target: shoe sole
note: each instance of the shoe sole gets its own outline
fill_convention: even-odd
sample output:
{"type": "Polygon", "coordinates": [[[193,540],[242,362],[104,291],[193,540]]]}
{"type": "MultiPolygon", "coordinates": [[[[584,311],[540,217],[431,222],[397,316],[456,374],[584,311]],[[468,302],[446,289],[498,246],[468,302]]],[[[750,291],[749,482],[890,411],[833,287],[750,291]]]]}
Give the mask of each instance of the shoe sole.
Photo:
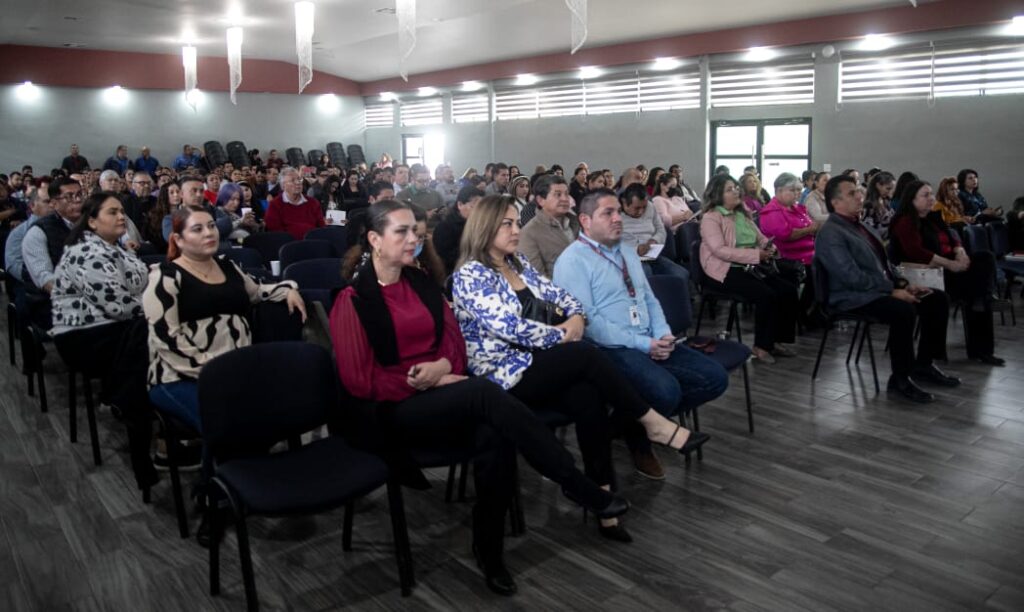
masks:
{"type": "Polygon", "coordinates": [[[657,475],[653,475],[642,471],[638,469],[635,469],[635,474],[645,479],[655,481],[662,481],[666,479],[666,474],[657,475]]]}

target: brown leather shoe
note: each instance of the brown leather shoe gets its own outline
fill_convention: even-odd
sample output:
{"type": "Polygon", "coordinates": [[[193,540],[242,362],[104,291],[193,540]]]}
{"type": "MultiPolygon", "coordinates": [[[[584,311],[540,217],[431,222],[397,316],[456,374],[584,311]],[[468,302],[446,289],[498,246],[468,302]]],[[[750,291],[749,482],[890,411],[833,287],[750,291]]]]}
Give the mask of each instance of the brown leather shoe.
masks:
{"type": "Polygon", "coordinates": [[[637,474],[651,480],[665,480],[665,472],[663,467],[659,460],[652,450],[649,449],[645,451],[636,451],[632,453],[634,463],[637,474]]]}

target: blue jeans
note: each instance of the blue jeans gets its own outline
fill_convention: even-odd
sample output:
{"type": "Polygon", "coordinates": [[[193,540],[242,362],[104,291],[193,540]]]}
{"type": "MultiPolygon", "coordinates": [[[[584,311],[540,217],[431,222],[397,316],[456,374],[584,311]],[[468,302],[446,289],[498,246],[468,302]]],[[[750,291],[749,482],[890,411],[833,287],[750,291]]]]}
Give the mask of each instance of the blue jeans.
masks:
{"type": "Polygon", "coordinates": [[[634,349],[601,347],[605,353],[631,381],[634,387],[653,408],[666,417],[688,413],[691,409],[714,399],[723,394],[728,385],[728,374],[722,366],[703,354],[686,346],[678,345],[667,360],[659,361],[653,360],[648,354],[634,349]]]}
{"type": "MultiPolygon", "coordinates": [[[[642,264],[645,274],[649,277],[653,275],[667,275],[676,277],[688,284],[690,277],[689,271],[684,267],[662,255],[651,261],[644,261],[642,264]]],[[[692,320],[692,310],[688,293],[685,300],[681,299],[681,306],[685,311],[685,320],[692,320]]]]}
{"type": "Polygon", "coordinates": [[[171,383],[160,384],[151,388],[149,392],[150,401],[161,411],[173,417],[197,431],[201,432],[199,412],[198,385],[193,381],[179,381],[171,383]]]}

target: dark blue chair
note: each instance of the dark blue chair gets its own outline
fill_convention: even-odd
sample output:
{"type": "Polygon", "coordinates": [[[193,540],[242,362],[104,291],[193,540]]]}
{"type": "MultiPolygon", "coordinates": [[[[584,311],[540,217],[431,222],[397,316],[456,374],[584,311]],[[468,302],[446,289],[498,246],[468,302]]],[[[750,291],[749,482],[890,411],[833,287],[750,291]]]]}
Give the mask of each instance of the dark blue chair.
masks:
{"type": "MultiPolygon", "coordinates": [[[[689,309],[681,306],[689,302],[689,289],[686,282],[677,277],[666,275],[655,275],[648,278],[652,289],[661,306],[673,334],[678,336],[686,333],[691,323],[689,309]]],[[[706,355],[731,373],[737,369],[742,369],[749,431],[754,433],[754,424],[752,412],[752,405],[747,364],[751,354],[751,349],[740,342],[715,338],[713,352],[706,355]]],[[[697,408],[693,409],[694,429],[699,431],[699,420],[697,408]]]]}
{"type": "Polygon", "coordinates": [[[306,233],[304,240],[323,240],[331,243],[334,248],[334,257],[344,258],[348,248],[348,232],[346,227],[338,226],[330,226],[321,228],[315,228],[306,233]]]}
{"type": "Polygon", "coordinates": [[[237,264],[245,270],[250,269],[266,268],[263,256],[260,251],[254,248],[240,247],[242,248],[232,248],[228,249],[223,252],[224,257],[237,264]]]}
{"type": "MultiPolygon", "coordinates": [[[[258,610],[258,599],[247,530],[247,517],[257,515],[278,517],[317,514],[345,506],[343,550],[351,550],[352,502],[386,485],[387,491],[402,594],[409,595],[415,582],[400,485],[391,480],[387,466],[379,457],[352,448],[335,435],[303,445],[291,443],[287,451],[271,453],[270,448],[282,440],[296,441],[304,433],[338,420],[334,413],[340,409],[338,378],[330,354],[320,346],[298,342],[256,345],[229,352],[205,364],[199,376],[200,414],[203,440],[212,463],[211,487],[227,501],[234,519],[248,610],[258,610]],[[274,376],[252,385],[251,373],[272,364],[274,376]]],[[[213,596],[220,592],[219,541],[222,528],[217,503],[209,503],[206,517],[211,526],[210,567],[210,589],[213,596]]]]}
{"type": "Polygon", "coordinates": [[[262,255],[264,265],[269,268],[272,261],[279,261],[279,253],[282,246],[295,240],[288,232],[261,232],[250,235],[243,240],[243,247],[255,249],[262,255]]]}
{"type": "Polygon", "coordinates": [[[300,289],[333,289],[346,286],[346,284],[341,275],[341,258],[319,258],[296,262],[284,268],[282,278],[286,280],[292,280],[297,282],[300,289]]]}
{"type": "Polygon", "coordinates": [[[159,264],[165,262],[167,259],[167,254],[158,253],[156,254],[147,254],[140,256],[140,260],[148,267],[154,264],[159,264]]]}
{"type": "Polygon", "coordinates": [[[995,257],[997,269],[1005,275],[1005,286],[1003,290],[1003,298],[1009,301],[1009,308],[1013,324],[1016,324],[1014,308],[1012,302],[1012,288],[1015,281],[1018,277],[1024,277],[1024,262],[1018,261],[1007,261],[1006,256],[1010,254],[1010,244],[1007,224],[1003,222],[992,222],[984,226],[987,230],[991,249],[995,257]]]}
{"type": "Polygon", "coordinates": [[[695,335],[699,335],[706,306],[710,301],[726,300],[730,303],[726,325],[726,332],[731,334],[735,323],[737,341],[742,342],[741,325],[739,314],[739,305],[749,302],[743,296],[716,290],[706,286],[704,282],[705,276],[699,254],[701,243],[699,235],[699,227],[697,227],[697,238],[690,242],[690,253],[689,270],[691,275],[690,279],[701,294],[700,306],[697,317],[695,335]]]}
{"type": "Polygon", "coordinates": [[[335,258],[340,256],[335,254],[334,246],[329,242],[321,240],[305,239],[304,240],[291,242],[286,244],[281,247],[279,254],[280,265],[282,270],[286,269],[291,265],[298,262],[312,259],[335,258]]]}

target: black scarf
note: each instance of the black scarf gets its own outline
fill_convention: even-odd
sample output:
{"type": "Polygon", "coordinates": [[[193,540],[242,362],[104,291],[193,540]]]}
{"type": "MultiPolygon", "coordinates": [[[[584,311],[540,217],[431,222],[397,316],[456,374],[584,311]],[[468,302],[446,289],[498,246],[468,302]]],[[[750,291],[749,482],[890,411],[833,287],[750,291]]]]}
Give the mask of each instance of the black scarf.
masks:
{"type": "MultiPolygon", "coordinates": [[[[377,360],[384,367],[397,364],[400,360],[393,320],[390,312],[384,301],[372,261],[369,260],[359,268],[358,274],[353,283],[356,293],[353,299],[353,305],[366,333],[377,360]]],[[[400,275],[409,282],[412,288],[433,318],[435,335],[432,349],[436,350],[440,343],[444,330],[444,300],[440,291],[427,275],[417,268],[404,267],[400,275]]]]}

